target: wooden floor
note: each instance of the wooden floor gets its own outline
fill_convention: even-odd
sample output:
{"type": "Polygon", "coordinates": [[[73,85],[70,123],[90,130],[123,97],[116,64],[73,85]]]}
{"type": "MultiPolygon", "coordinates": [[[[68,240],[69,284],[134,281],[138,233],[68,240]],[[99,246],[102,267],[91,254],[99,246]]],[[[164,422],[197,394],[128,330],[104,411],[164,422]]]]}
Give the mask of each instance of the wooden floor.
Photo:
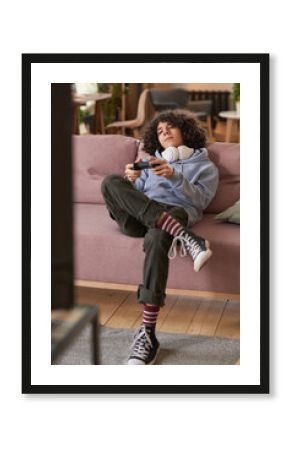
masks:
{"type": "MultiPolygon", "coordinates": [[[[240,320],[239,301],[231,301],[216,299],[206,299],[199,297],[193,297],[172,295],[168,295],[166,299],[166,304],[160,311],[158,321],[157,330],[168,332],[182,333],[207,336],[217,336],[235,339],[239,339],[240,335],[240,320]]],[[[136,293],[127,291],[103,289],[83,287],[75,287],[76,302],[83,304],[96,304],[99,308],[99,320],[102,325],[119,328],[137,328],[142,320],[142,306],[137,301],[136,293]]]]}

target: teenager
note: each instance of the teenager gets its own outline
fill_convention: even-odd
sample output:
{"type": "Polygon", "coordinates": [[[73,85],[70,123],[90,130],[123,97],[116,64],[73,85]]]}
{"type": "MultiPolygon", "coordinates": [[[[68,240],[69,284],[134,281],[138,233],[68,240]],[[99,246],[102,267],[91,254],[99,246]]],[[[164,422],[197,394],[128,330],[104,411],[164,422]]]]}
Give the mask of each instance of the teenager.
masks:
{"type": "Polygon", "coordinates": [[[102,192],[110,215],[117,223],[124,234],[136,237],[144,237],[144,249],[145,255],[143,275],[143,282],[138,289],[138,301],[144,305],[143,321],[134,339],[128,361],[129,365],[139,365],[154,364],[160,347],[155,332],[160,307],[164,306],[169,263],[169,259],[176,257],[176,249],[179,244],[181,256],[189,255],[192,259],[194,269],[197,273],[212,255],[209,242],[191,231],[191,227],[202,218],[202,213],[215,195],[218,184],[218,172],[216,167],[209,159],[205,146],[206,140],[205,133],[191,112],[180,110],[162,112],[148,124],[143,133],[144,150],[150,155],[148,159],[150,167],[142,170],[134,170],[134,164],[126,164],[124,177],[117,175],[110,175],[102,182],[102,192]]]}

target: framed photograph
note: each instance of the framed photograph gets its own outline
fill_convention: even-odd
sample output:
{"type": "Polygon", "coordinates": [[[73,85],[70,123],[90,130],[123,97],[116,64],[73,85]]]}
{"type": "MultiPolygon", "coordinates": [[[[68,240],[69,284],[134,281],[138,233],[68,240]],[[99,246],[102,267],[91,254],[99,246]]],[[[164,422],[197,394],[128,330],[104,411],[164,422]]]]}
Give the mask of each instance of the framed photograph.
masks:
{"type": "Polygon", "coordinates": [[[22,54],[22,61],[22,244],[22,393],[90,393],[94,394],[145,393],[171,394],[220,393],[269,393],[269,54],[22,54]],[[132,191],[147,202],[134,216],[132,191]],[[158,182],[160,197],[151,195],[149,180],[158,182]],[[174,223],[170,228],[165,220],[155,219],[157,209],[174,223]],[[166,240],[166,263],[159,264],[166,240]],[[128,365],[152,365],[149,369],[133,369],[128,365]],[[128,202],[123,201],[124,186],[130,190],[128,202]],[[132,165],[140,161],[147,163],[147,168],[132,165]],[[171,246],[173,260],[167,258],[167,249],[171,246]],[[193,127],[189,137],[185,123],[193,127]],[[152,167],[155,158],[159,165],[152,167]]]}

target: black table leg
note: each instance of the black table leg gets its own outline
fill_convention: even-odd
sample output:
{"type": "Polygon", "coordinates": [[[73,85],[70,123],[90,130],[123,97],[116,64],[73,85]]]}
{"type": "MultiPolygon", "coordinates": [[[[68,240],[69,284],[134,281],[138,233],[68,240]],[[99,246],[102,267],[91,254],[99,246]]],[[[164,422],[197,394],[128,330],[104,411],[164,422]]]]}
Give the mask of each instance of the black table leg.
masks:
{"type": "Polygon", "coordinates": [[[94,365],[98,365],[100,364],[99,359],[99,348],[98,341],[99,343],[98,334],[98,324],[97,315],[93,318],[92,323],[92,364],[94,365]]]}

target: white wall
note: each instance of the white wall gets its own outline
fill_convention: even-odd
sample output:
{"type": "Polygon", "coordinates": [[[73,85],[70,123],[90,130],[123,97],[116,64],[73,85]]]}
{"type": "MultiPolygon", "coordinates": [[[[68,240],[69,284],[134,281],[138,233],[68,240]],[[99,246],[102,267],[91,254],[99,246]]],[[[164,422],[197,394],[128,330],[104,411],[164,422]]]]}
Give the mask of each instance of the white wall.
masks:
{"type": "MultiPolygon", "coordinates": [[[[1,440],[5,449],[22,448],[49,450],[91,448],[141,450],[151,448],[171,450],[192,448],[197,449],[234,450],[255,449],[271,450],[278,447],[278,442],[289,442],[289,337],[288,333],[290,312],[289,291],[289,217],[287,205],[289,201],[289,146],[285,140],[285,132],[289,127],[287,92],[290,77],[288,40],[289,36],[289,18],[287,2],[263,3],[246,0],[238,4],[225,0],[201,2],[148,2],[141,7],[131,1],[91,2],[81,5],[73,0],[69,3],[52,0],[49,5],[28,0],[24,2],[3,2],[1,11],[2,19],[0,34],[2,43],[3,81],[1,120],[5,127],[2,137],[1,209],[3,213],[1,224],[2,287],[1,356],[2,365],[1,404],[3,410],[1,440]],[[271,165],[271,299],[271,395],[135,395],[131,396],[113,395],[21,395],[21,359],[20,352],[21,330],[21,120],[21,53],[55,53],[246,53],[271,53],[271,165]]],[[[249,154],[249,165],[251,161],[251,142],[245,142],[243,150],[249,154]]],[[[250,285],[247,302],[252,302],[250,285]]],[[[154,371],[154,365],[143,370],[154,371]]],[[[152,73],[152,83],[157,78],[152,73]]]]}

